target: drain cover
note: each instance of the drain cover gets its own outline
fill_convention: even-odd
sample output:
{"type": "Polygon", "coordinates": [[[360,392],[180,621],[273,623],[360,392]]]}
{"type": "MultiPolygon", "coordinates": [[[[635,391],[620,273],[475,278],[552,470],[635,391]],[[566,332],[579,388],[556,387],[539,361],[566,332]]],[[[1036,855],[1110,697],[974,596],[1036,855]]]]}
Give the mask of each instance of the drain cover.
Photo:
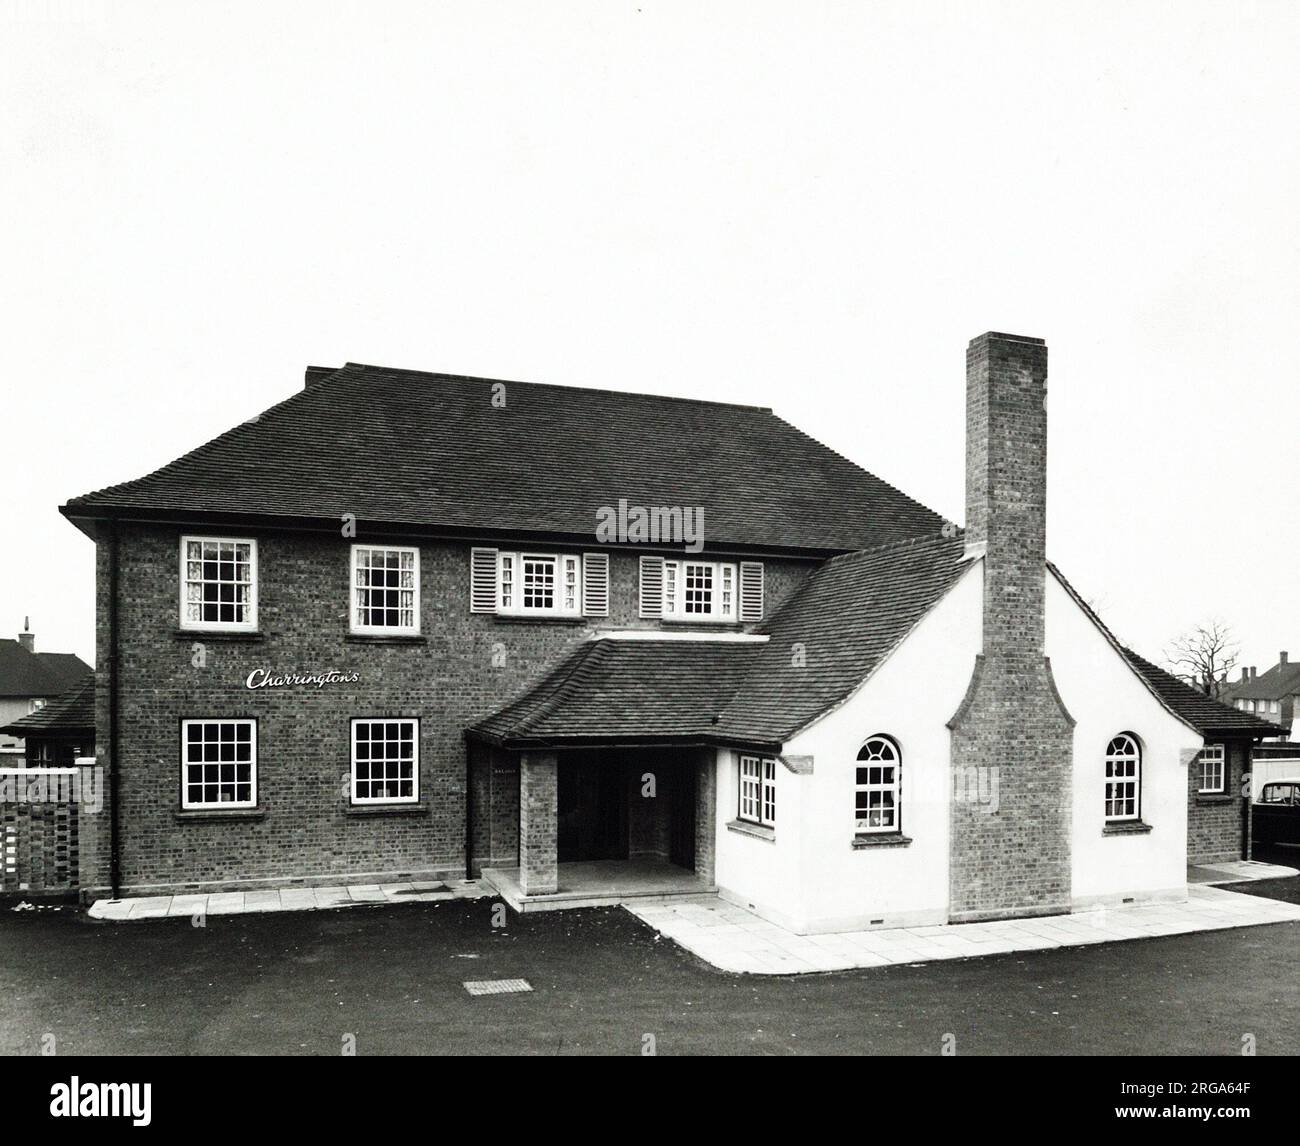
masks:
{"type": "Polygon", "coordinates": [[[474,981],[464,981],[463,985],[467,992],[472,996],[505,994],[510,993],[532,992],[532,988],[526,979],[519,978],[509,979],[474,981]]]}

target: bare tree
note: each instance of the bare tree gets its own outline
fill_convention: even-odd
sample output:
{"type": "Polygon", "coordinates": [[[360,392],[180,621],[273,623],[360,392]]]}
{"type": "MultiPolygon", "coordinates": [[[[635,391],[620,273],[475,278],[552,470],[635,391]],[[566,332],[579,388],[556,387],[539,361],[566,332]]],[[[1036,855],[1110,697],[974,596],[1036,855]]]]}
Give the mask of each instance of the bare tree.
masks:
{"type": "Polygon", "coordinates": [[[1210,696],[1218,696],[1221,688],[1220,681],[1236,665],[1240,650],[1233,637],[1231,628],[1217,619],[1199,625],[1175,639],[1166,651],[1165,657],[1175,673],[1210,696]]]}

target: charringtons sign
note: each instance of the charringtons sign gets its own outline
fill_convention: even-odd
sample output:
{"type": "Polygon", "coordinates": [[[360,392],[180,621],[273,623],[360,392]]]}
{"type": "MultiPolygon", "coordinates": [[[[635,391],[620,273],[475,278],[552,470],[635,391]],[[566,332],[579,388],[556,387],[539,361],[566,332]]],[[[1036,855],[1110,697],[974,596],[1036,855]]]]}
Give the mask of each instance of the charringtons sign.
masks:
{"type": "Polygon", "coordinates": [[[258,668],[250,672],[245,682],[248,689],[274,688],[290,686],[308,686],[323,687],[328,684],[357,683],[360,679],[360,674],[355,671],[346,671],[329,670],[321,672],[297,673],[277,673],[265,668],[258,668]]]}

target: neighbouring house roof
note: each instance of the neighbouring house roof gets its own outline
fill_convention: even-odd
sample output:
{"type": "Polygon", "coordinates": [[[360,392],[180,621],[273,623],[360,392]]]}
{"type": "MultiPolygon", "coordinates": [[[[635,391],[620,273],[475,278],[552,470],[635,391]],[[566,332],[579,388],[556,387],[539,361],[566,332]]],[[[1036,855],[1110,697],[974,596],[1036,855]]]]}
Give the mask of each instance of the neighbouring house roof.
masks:
{"type": "Polygon", "coordinates": [[[1123,648],[1124,656],[1166,705],[1203,735],[1236,733],[1257,736],[1274,736],[1287,734],[1284,728],[1227,705],[1211,697],[1141,657],[1130,649],[1123,648]]]}
{"type": "Polygon", "coordinates": [[[31,652],[15,639],[0,639],[0,697],[52,697],[64,692],[93,670],[75,654],[31,652]]]}
{"type": "Polygon", "coordinates": [[[318,371],[306,389],[147,476],[71,499],[61,510],[74,521],[103,516],[249,518],[336,521],[349,512],[365,524],[434,528],[452,535],[491,537],[554,535],[592,539],[599,509],[627,498],[629,505],[704,507],[704,539],[711,551],[726,546],[833,553],[940,531],[941,517],[763,408],[659,396],[485,379],[350,364],[332,372],[318,371]]]}
{"type": "Polygon", "coordinates": [[[661,739],[684,742],[779,746],[802,728],[847,698],[903,639],[967,569],[962,538],[938,535],[836,557],[819,568],[763,628],[767,642],[597,638],[580,646],[557,669],[510,704],[469,728],[469,734],[514,748],[661,739]]]}
{"type": "Polygon", "coordinates": [[[21,737],[26,737],[42,733],[51,734],[93,733],[95,726],[95,677],[88,671],[74,687],[51,700],[39,710],[0,728],[0,732],[21,737]]]}
{"type": "Polygon", "coordinates": [[[1223,683],[1221,695],[1230,699],[1277,700],[1300,693],[1300,663],[1289,663],[1276,665],[1251,680],[1223,683]]]}

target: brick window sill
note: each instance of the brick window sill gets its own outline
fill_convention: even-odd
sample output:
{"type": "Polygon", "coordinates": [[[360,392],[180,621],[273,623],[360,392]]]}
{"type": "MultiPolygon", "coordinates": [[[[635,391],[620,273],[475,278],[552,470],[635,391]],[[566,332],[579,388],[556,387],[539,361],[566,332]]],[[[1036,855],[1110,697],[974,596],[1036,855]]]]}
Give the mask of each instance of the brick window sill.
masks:
{"type": "Polygon", "coordinates": [[[731,821],[726,825],[728,830],[768,842],[775,842],[775,832],[773,828],[736,819],[731,821]]]}
{"type": "Polygon", "coordinates": [[[419,634],[383,634],[353,633],[349,632],[343,639],[347,643],[367,645],[404,646],[418,646],[427,645],[428,638],[419,634]]]}
{"type": "Polygon", "coordinates": [[[1152,831],[1152,826],[1140,820],[1134,821],[1125,821],[1106,824],[1103,829],[1103,835],[1124,835],[1145,834],[1152,831]]]}
{"type": "Polygon", "coordinates": [[[912,839],[899,833],[864,833],[854,836],[852,843],[853,850],[866,849],[877,847],[903,847],[911,845],[912,839]]]}
{"type": "Polygon", "coordinates": [[[212,641],[254,643],[259,643],[265,641],[265,635],[260,631],[235,631],[192,629],[176,629],[173,635],[176,641],[212,641]]]}
{"type": "Polygon", "coordinates": [[[386,804],[343,804],[344,814],[351,817],[398,816],[414,816],[427,815],[430,807],[425,800],[414,803],[386,804]]]}
{"type": "Polygon", "coordinates": [[[1197,793],[1195,799],[1196,805],[1227,805],[1235,802],[1237,798],[1229,794],[1221,793],[1197,793]]]}
{"type": "Polygon", "coordinates": [[[175,812],[175,819],[180,822],[258,821],[265,818],[266,812],[264,808],[233,809],[223,810],[215,809],[186,809],[175,812]]]}

